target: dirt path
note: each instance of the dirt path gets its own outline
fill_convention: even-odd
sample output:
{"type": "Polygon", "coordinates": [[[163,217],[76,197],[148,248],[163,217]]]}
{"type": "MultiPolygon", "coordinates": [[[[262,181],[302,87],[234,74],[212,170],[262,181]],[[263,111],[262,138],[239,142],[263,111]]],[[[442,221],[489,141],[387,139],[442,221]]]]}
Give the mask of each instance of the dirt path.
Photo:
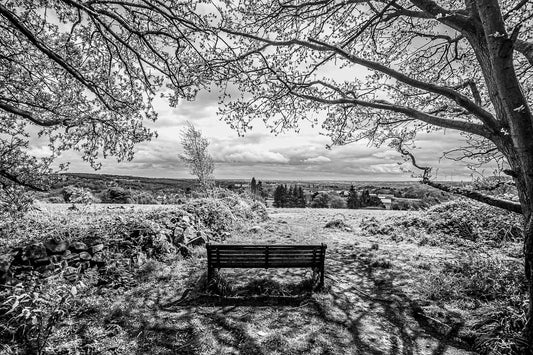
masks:
{"type": "MultiPolygon", "coordinates": [[[[139,341],[160,353],[199,354],[426,354],[474,354],[458,335],[464,322],[459,313],[442,307],[440,320],[427,316],[425,309],[438,306],[425,303],[416,298],[416,288],[419,266],[449,256],[449,251],[406,243],[386,242],[365,237],[359,227],[362,218],[373,217],[382,219],[406,212],[342,210],[343,217],[333,210],[286,209],[282,210],[271,209],[271,219],[228,241],[233,242],[279,243],[324,242],[328,244],[326,271],[326,291],[306,297],[286,296],[280,289],[280,284],[286,285],[297,284],[311,275],[306,270],[222,270],[225,286],[231,288],[238,294],[276,294],[276,297],[235,297],[207,302],[190,299],[175,303],[153,314],[152,325],[140,334],[139,341]],[[328,229],[323,226],[333,218],[343,218],[350,229],[328,229]]],[[[203,270],[198,269],[190,275],[197,278],[203,270]]]]}

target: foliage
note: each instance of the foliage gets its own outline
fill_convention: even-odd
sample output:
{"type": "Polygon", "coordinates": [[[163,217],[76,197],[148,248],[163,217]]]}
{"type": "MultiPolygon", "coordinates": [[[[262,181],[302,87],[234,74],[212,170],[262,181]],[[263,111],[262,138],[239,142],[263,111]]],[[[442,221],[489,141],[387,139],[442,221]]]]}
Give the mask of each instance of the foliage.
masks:
{"type": "Polygon", "coordinates": [[[10,185],[0,189],[0,216],[4,215],[17,216],[22,215],[29,210],[33,202],[33,197],[31,193],[28,193],[24,187],[14,185],[10,185]]]}
{"type": "Polygon", "coordinates": [[[212,176],[214,169],[214,163],[212,158],[208,151],[209,142],[206,138],[202,136],[202,132],[194,127],[192,123],[187,122],[187,127],[181,131],[181,142],[184,153],[179,155],[180,159],[189,167],[191,174],[196,176],[202,188],[206,189],[211,184],[212,176]]]}
{"type": "Polygon", "coordinates": [[[0,306],[0,318],[1,322],[0,333],[2,339],[11,339],[16,349],[17,343],[22,345],[26,353],[41,354],[48,353],[51,340],[54,338],[54,332],[62,320],[69,316],[75,302],[82,294],[90,282],[90,275],[82,280],[72,283],[66,281],[61,273],[42,281],[35,275],[25,282],[17,284],[11,288],[4,288],[1,292],[3,302],[0,306]]]}
{"type": "Polygon", "coordinates": [[[347,206],[345,199],[338,195],[334,194],[330,196],[329,205],[330,208],[335,208],[339,209],[346,208],[347,206]]]}
{"type": "Polygon", "coordinates": [[[478,314],[480,318],[473,326],[476,339],[475,345],[477,350],[485,354],[520,354],[525,348],[525,342],[521,339],[521,333],[526,321],[526,280],[521,270],[521,264],[513,260],[506,260],[477,253],[470,252],[455,260],[445,261],[440,269],[431,273],[423,279],[420,289],[423,294],[430,299],[440,301],[453,301],[458,303],[463,307],[479,309],[478,314]]]}
{"type": "Polygon", "coordinates": [[[370,191],[368,189],[364,189],[360,191],[356,191],[353,185],[350,188],[348,197],[347,202],[347,207],[350,208],[380,207],[383,208],[385,207],[378,196],[370,195],[370,191]]]}
{"type": "Polygon", "coordinates": [[[106,203],[112,203],[127,204],[132,202],[132,200],[131,191],[125,190],[124,188],[118,187],[112,187],[107,189],[104,193],[102,197],[102,201],[106,203]]]}
{"type": "Polygon", "coordinates": [[[132,158],[135,144],[149,140],[156,135],[144,123],[158,118],[152,103],[158,91],[175,106],[180,98],[192,99],[199,88],[204,87],[206,71],[202,69],[204,61],[197,47],[199,43],[205,43],[207,33],[191,23],[201,23],[209,16],[195,13],[193,4],[174,4],[170,7],[129,3],[80,3],[62,0],[21,2],[8,0],[0,4],[0,25],[3,35],[0,39],[0,160],[0,190],[16,185],[43,190],[48,186],[47,178],[52,171],[51,162],[64,151],[77,150],[95,169],[100,166],[98,158],[116,156],[120,161],[132,158]],[[48,146],[33,148],[29,143],[38,137],[48,139],[48,146]]]}
{"type": "MultiPolygon", "coordinates": [[[[137,204],[159,204],[159,202],[157,199],[151,192],[147,191],[136,191],[132,193],[132,198],[131,196],[132,203],[137,204]]],[[[166,203],[170,199],[165,199],[167,200],[166,203]]]]}
{"type": "Polygon", "coordinates": [[[463,243],[465,240],[495,245],[499,245],[507,241],[520,241],[522,237],[522,216],[480,203],[463,200],[456,200],[432,207],[422,213],[393,218],[385,223],[379,223],[375,220],[369,219],[363,221],[360,227],[372,234],[390,235],[399,238],[417,235],[421,239],[421,231],[434,238],[437,243],[463,243]]]}
{"type": "Polygon", "coordinates": [[[287,185],[281,184],[275,188],[273,195],[273,207],[292,208],[306,208],[306,199],[302,187],[295,185],[287,187],[287,185]]]}
{"type": "Polygon", "coordinates": [[[330,194],[322,192],[315,195],[310,203],[310,207],[313,208],[329,208],[330,198],[330,194]]]}
{"type": "Polygon", "coordinates": [[[95,198],[90,190],[84,188],[80,188],[72,186],[68,186],[63,189],[62,193],[64,201],[68,203],[78,203],[87,204],[95,202],[95,198]]]}

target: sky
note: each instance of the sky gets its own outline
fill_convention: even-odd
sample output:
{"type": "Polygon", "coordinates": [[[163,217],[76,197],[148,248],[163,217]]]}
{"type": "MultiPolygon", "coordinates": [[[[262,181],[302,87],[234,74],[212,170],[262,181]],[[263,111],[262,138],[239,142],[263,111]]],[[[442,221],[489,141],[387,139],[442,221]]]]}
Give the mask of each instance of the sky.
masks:
{"type": "MultiPolygon", "coordinates": [[[[254,129],[241,137],[217,116],[217,93],[200,92],[195,101],[183,101],[174,108],[170,107],[165,99],[156,99],[154,103],[160,119],[147,125],[158,132],[158,137],[149,142],[139,144],[135,150],[135,158],[131,161],[118,163],[113,157],[102,161],[102,167],[97,173],[152,177],[183,178],[193,178],[188,169],[179,159],[179,155],[182,151],[179,136],[188,120],[210,141],[209,150],[215,162],[215,179],[250,179],[254,177],[260,180],[327,180],[360,181],[378,180],[383,181],[416,180],[408,170],[412,169],[409,163],[399,164],[404,161],[396,151],[385,146],[380,148],[369,145],[368,142],[359,142],[327,149],[330,140],[319,127],[312,128],[304,124],[298,134],[292,131],[274,135],[261,123],[254,124],[254,129]]],[[[421,165],[431,165],[438,180],[467,181],[471,179],[471,171],[463,164],[445,159],[440,159],[443,152],[457,146],[462,140],[461,136],[455,131],[448,130],[444,132],[418,135],[417,148],[414,152],[421,165]]],[[[65,152],[57,162],[70,162],[69,172],[96,172],[75,152],[65,152]]]]}
{"type": "MultiPolygon", "coordinates": [[[[101,160],[102,168],[96,171],[81,159],[81,155],[74,151],[64,152],[55,164],[70,162],[69,172],[83,172],[152,177],[183,178],[194,178],[179,157],[182,152],[179,135],[188,120],[210,140],[209,150],[215,161],[215,179],[250,179],[254,177],[260,180],[327,180],[360,181],[378,180],[383,181],[417,180],[410,171],[413,167],[408,163],[404,163],[399,153],[385,146],[378,148],[364,141],[325,149],[330,140],[319,127],[312,128],[304,123],[298,133],[291,131],[274,135],[261,123],[254,124],[254,129],[241,137],[217,116],[218,95],[216,91],[202,91],[193,102],[182,101],[176,108],[170,107],[164,98],[155,98],[154,105],[160,117],[155,123],[147,122],[147,126],[158,132],[158,137],[137,146],[133,161],[119,162],[112,158],[101,160]]],[[[439,180],[470,181],[472,172],[464,164],[441,158],[443,153],[459,146],[463,140],[457,131],[447,130],[430,134],[422,133],[418,135],[417,148],[414,153],[420,165],[433,166],[433,177],[439,180]]],[[[354,66],[341,70],[333,64],[325,64],[318,72],[341,81],[349,74],[362,80],[369,72],[364,67],[354,66]]],[[[46,141],[35,138],[29,153],[35,156],[46,156],[49,152],[46,141]]]]}

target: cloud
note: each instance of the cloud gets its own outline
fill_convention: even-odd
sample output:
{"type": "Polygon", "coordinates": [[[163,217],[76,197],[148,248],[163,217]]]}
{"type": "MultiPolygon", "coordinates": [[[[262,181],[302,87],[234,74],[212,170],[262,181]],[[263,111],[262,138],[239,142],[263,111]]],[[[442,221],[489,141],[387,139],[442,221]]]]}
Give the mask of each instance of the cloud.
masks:
{"type": "Polygon", "coordinates": [[[318,157],[309,158],[304,160],[304,163],[321,163],[330,162],[331,160],[330,158],[323,156],[316,156],[318,157]]]}
{"type": "Polygon", "coordinates": [[[373,164],[366,168],[361,168],[362,171],[364,171],[376,173],[402,173],[401,169],[397,163],[387,163],[383,164],[373,164]]]}
{"type": "Polygon", "coordinates": [[[277,152],[273,152],[259,145],[245,144],[237,145],[222,147],[215,147],[211,149],[213,157],[216,162],[251,163],[288,163],[289,159],[282,154],[277,152]]]}
{"type": "Polygon", "coordinates": [[[380,158],[388,160],[393,159],[398,159],[400,156],[401,155],[397,152],[393,150],[387,150],[383,151],[380,151],[372,154],[373,157],[380,158]]]}

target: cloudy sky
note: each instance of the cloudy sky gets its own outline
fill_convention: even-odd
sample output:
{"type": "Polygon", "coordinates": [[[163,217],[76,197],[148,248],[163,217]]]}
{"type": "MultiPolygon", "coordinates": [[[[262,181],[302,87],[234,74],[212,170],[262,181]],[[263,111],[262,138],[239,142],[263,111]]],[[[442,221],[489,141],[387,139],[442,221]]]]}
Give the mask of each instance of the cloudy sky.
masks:
{"type": "MultiPolygon", "coordinates": [[[[412,180],[411,173],[403,171],[402,166],[410,169],[409,164],[398,165],[402,162],[400,155],[388,147],[377,148],[362,142],[326,149],[326,145],[330,142],[329,138],[319,134],[321,129],[303,126],[299,133],[287,132],[275,136],[260,124],[255,124],[254,129],[242,138],[217,116],[217,94],[202,92],[194,102],[183,102],[175,108],[171,108],[164,99],[157,99],[155,106],[161,118],[153,125],[160,137],[137,146],[134,161],[117,163],[113,158],[102,161],[101,173],[152,177],[191,178],[189,172],[177,156],[182,152],[179,135],[187,120],[191,122],[210,140],[209,149],[216,163],[215,178],[237,178],[248,179],[254,176],[259,179],[335,180],[353,181],[370,180],[412,180]]],[[[445,159],[440,160],[443,151],[451,149],[461,141],[460,135],[452,130],[431,135],[421,134],[417,142],[418,148],[415,153],[421,164],[431,164],[437,172],[437,179],[442,180],[470,180],[470,172],[465,166],[445,159]]],[[[61,161],[71,161],[70,172],[95,172],[76,153],[68,152],[63,155],[61,161]]]]}

